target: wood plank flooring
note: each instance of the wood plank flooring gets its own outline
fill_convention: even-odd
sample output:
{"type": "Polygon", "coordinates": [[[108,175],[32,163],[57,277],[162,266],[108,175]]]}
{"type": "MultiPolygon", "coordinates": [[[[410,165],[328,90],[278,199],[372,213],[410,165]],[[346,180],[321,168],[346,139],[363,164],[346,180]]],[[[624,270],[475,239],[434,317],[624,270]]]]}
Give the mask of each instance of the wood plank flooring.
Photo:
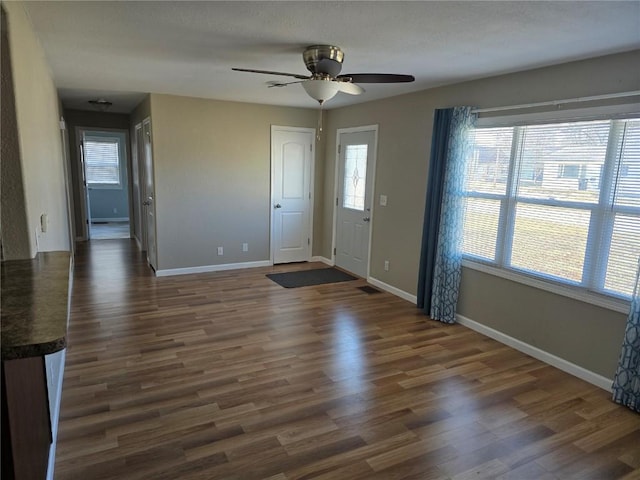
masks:
{"type": "Polygon", "coordinates": [[[153,277],[131,239],[80,244],[77,253],[55,479],[236,479],[240,480],[349,479],[640,479],[640,416],[609,401],[610,394],[468,329],[430,321],[411,304],[384,292],[370,295],[355,287],[366,285],[364,280],[286,290],[265,277],[266,273],[318,267],[317,263],[160,278],[153,277]]]}

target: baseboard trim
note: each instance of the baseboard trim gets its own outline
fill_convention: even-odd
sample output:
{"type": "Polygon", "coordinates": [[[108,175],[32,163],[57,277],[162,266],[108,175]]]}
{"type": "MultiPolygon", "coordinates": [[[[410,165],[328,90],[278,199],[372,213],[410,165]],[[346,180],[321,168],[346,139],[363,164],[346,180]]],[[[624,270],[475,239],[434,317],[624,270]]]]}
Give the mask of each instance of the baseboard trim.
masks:
{"type": "Polygon", "coordinates": [[[129,222],[129,218],[127,217],[109,217],[107,218],[92,218],[92,223],[101,222],[129,222]]]}
{"type": "Polygon", "coordinates": [[[613,380],[586,369],[529,344],[472,320],[464,316],[458,314],[456,315],[458,323],[464,326],[504,344],[552,366],[610,392],[612,386],[613,380]]]}
{"type": "Polygon", "coordinates": [[[417,297],[381,281],[373,277],[369,276],[367,279],[367,282],[374,286],[375,286],[392,294],[410,302],[415,305],[417,302],[417,297]]]}
{"type": "Polygon", "coordinates": [[[334,266],[335,264],[335,262],[325,257],[321,256],[312,256],[311,259],[312,262],[321,262],[325,264],[330,266],[334,266]]]}
{"type": "Polygon", "coordinates": [[[158,270],[155,272],[157,277],[192,274],[197,273],[204,273],[221,271],[252,268],[263,267],[267,267],[272,265],[270,261],[266,260],[264,261],[259,261],[212,265],[193,267],[170,269],[158,270]]]}

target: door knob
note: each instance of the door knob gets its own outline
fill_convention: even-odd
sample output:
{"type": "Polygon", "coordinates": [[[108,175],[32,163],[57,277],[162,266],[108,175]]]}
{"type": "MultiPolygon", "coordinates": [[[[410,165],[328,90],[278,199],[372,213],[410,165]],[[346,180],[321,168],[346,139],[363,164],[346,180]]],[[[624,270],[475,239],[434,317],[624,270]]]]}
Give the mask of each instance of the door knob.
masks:
{"type": "Polygon", "coordinates": [[[274,205],[274,208],[277,209],[281,208],[281,204],[278,203],[274,205]]]}
{"type": "Polygon", "coordinates": [[[150,201],[146,200],[142,202],[143,207],[144,206],[148,206],[150,205],[150,201]]]}
{"type": "Polygon", "coordinates": [[[370,222],[370,217],[364,217],[363,220],[365,222],[370,222]]]}

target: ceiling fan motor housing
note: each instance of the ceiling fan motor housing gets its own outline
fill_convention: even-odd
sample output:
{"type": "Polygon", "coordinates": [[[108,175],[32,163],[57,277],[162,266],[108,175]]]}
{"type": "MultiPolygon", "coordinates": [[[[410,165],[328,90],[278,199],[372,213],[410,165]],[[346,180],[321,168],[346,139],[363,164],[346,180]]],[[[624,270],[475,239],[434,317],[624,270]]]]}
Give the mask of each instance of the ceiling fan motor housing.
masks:
{"type": "Polygon", "coordinates": [[[339,47],[328,45],[313,45],[306,48],[303,54],[303,59],[307,69],[315,76],[322,78],[327,76],[333,78],[339,74],[342,68],[342,64],[344,57],[344,53],[339,47]]]}

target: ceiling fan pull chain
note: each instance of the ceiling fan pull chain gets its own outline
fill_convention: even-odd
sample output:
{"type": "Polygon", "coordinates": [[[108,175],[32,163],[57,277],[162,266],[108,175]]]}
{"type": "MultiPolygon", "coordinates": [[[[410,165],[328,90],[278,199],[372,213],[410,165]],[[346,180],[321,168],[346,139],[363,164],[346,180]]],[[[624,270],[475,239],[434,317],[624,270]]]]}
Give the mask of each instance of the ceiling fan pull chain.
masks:
{"type": "Polygon", "coordinates": [[[323,126],[323,102],[321,99],[319,102],[320,106],[318,124],[318,132],[316,137],[319,142],[320,139],[322,134],[323,126]]]}

